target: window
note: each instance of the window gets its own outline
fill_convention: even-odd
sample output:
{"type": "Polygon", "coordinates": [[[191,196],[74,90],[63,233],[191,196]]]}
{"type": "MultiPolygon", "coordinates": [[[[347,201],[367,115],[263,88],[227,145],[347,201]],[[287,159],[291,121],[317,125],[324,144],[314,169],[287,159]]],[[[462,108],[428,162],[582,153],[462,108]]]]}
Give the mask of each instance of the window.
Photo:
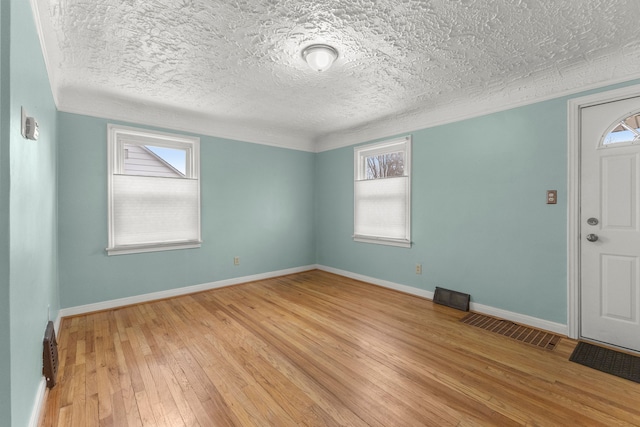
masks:
{"type": "Polygon", "coordinates": [[[200,247],[201,242],[200,219],[199,144],[199,138],[183,136],[121,126],[108,125],[108,225],[109,231],[107,251],[109,255],[200,247]]]}
{"type": "Polygon", "coordinates": [[[605,147],[613,145],[620,146],[640,143],[640,113],[635,113],[614,124],[610,131],[605,136],[602,142],[602,146],[605,147]]]}
{"type": "Polygon", "coordinates": [[[410,198],[411,137],[402,138],[354,148],[355,177],[354,190],[354,241],[364,242],[406,247],[410,247],[410,198]]]}

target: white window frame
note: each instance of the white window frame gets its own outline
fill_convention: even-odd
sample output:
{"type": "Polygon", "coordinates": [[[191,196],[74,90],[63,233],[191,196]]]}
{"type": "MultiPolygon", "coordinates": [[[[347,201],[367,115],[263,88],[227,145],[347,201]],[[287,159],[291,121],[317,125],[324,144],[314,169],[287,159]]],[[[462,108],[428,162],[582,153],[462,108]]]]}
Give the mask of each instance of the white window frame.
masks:
{"type": "Polygon", "coordinates": [[[108,135],[107,139],[108,147],[108,246],[106,250],[109,255],[115,255],[150,252],[201,247],[201,203],[199,171],[200,156],[199,152],[200,138],[117,125],[108,124],[108,135]],[[180,179],[188,179],[197,181],[197,239],[191,239],[182,241],[160,242],[138,244],[116,245],[115,230],[114,187],[114,176],[124,175],[125,144],[146,145],[185,150],[186,154],[186,164],[185,177],[180,179]]]}
{"type": "MultiPolygon", "coordinates": [[[[377,143],[354,147],[354,229],[353,240],[357,242],[369,243],[387,245],[407,248],[411,246],[411,152],[412,140],[411,135],[403,137],[389,140],[377,143]],[[366,235],[357,233],[358,225],[358,182],[366,179],[366,158],[375,155],[398,152],[400,151],[404,152],[404,176],[407,180],[406,191],[406,197],[404,233],[403,237],[393,238],[378,235],[366,235]]],[[[391,177],[389,178],[378,178],[381,179],[398,179],[391,177]]]]}

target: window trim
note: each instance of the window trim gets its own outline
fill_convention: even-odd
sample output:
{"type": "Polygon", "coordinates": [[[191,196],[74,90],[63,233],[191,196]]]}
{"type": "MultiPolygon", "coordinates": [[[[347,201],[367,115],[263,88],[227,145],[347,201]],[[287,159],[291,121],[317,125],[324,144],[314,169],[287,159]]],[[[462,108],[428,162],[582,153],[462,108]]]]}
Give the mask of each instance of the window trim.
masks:
{"type": "Polygon", "coordinates": [[[412,135],[405,136],[375,143],[354,147],[354,223],[354,233],[352,237],[355,242],[368,243],[408,248],[412,247],[411,234],[411,191],[412,187],[411,176],[411,163],[412,135]],[[357,209],[356,191],[357,182],[363,180],[365,175],[365,166],[364,159],[369,156],[399,151],[404,151],[404,176],[408,179],[407,186],[405,230],[405,238],[400,239],[369,235],[359,235],[355,233],[357,209]]]}
{"type": "Polygon", "coordinates": [[[200,142],[200,137],[188,136],[112,124],[107,124],[107,145],[108,169],[107,173],[108,195],[108,246],[106,250],[109,256],[116,255],[162,251],[181,249],[197,248],[201,247],[202,240],[201,209],[200,166],[199,168],[200,154],[199,150],[200,142]],[[198,224],[197,239],[173,242],[163,242],[114,246],[115,239],[114,218],[113,187],[113,177],[124,172],[124,144],[149,145],[161,147],[182,149],[186,150],[186,157],[185,178],[177,179],[188,179],[197,181],[198,224]]]}

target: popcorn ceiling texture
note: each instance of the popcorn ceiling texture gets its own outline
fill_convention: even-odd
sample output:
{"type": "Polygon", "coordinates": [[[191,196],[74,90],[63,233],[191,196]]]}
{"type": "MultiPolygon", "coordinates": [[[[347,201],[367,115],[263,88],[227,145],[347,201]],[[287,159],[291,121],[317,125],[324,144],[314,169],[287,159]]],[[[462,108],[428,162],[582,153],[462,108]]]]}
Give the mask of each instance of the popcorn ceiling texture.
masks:
{"type": "Polygon", "coordinates": [[[640,11],[639,0],[350,0],[334,1],[280,0],[34,0],[54,94],[60,110],[311,150],[412,130],[449,117],[479,114],[483,111],[640,76],[640,33],[637,21],[640,11]],[[318,42],[333,45],[341,55],[331,69],[321,74],[310,70],[299,55],[303,47],[318,42]]]}

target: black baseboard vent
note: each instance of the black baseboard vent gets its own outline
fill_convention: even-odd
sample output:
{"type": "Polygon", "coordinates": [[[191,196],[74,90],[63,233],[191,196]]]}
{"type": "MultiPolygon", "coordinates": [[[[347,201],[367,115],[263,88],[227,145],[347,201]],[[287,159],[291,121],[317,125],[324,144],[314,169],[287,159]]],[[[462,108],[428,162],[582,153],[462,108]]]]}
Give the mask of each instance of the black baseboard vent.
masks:
{"type": "Polygon", "coordinates": [[[469,311],[470,295],[459,292],[446,289],[438,287],[436,287],[434,295],[433,302],[460,310],[465,311],[469,311]]]}
{"type": "Polygon", "coordinates": [[[46,328],[43,344],[43,374],[46,379],[47,387],[50,389],[56,385],[58,368],[59,363],[56,337],[53,322],[49,321],[46,328]]]}

